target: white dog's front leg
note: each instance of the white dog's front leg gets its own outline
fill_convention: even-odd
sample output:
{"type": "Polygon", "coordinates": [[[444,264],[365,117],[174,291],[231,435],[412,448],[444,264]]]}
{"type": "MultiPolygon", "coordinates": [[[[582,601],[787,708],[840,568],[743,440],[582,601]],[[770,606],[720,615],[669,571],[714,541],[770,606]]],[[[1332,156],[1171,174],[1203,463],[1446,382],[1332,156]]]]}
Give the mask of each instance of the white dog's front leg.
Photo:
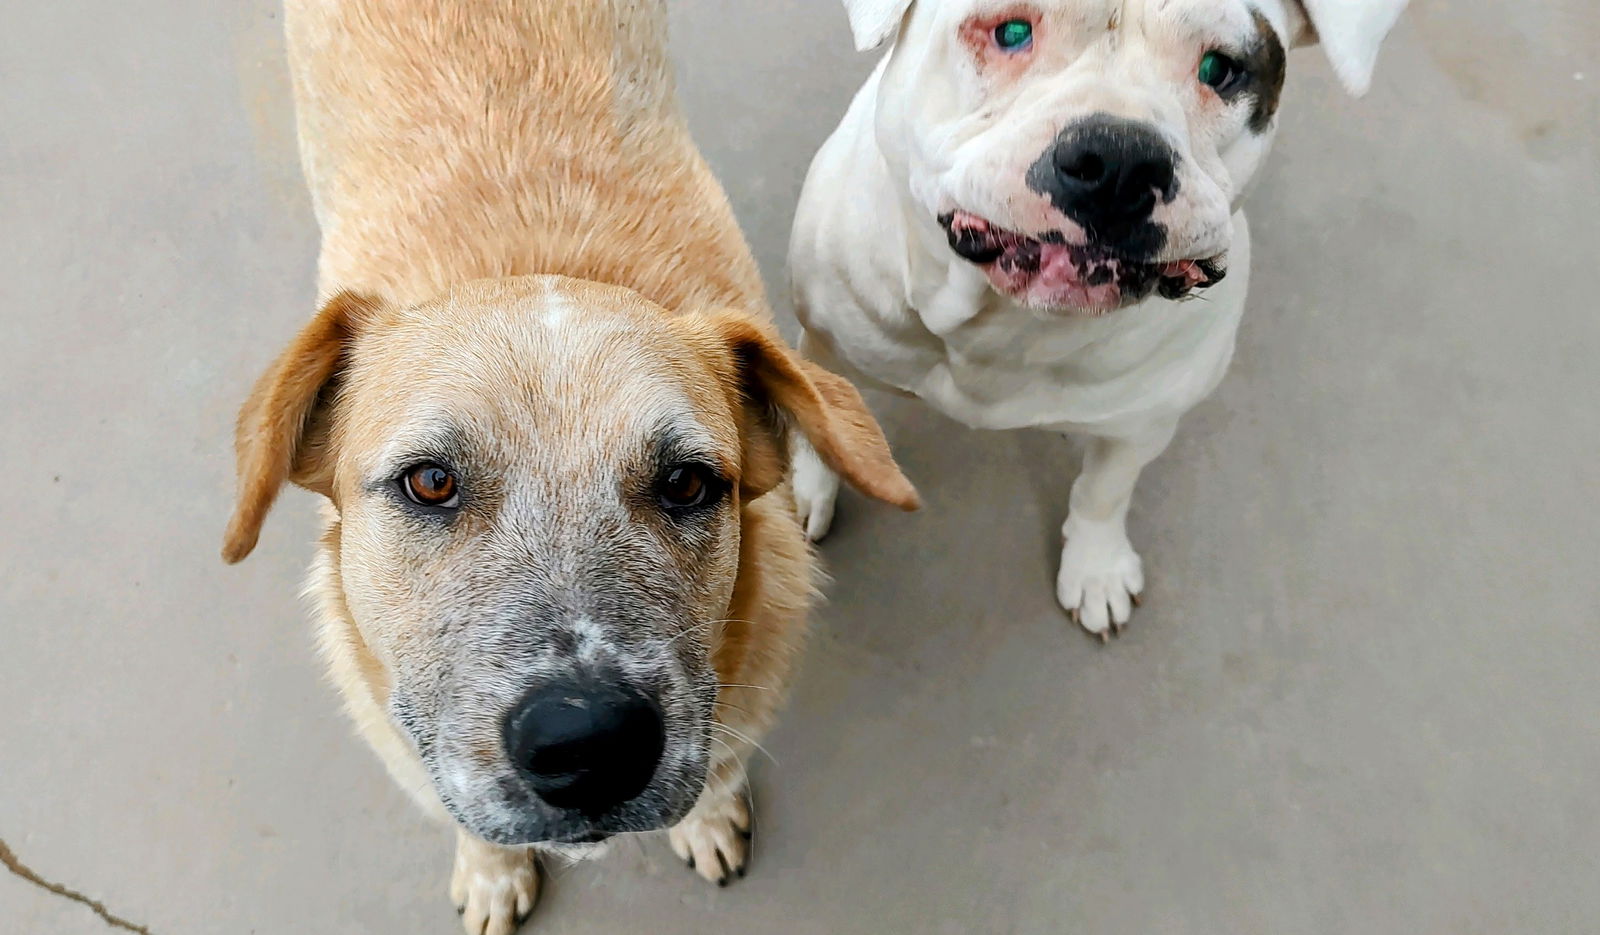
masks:
{"type": "Polygon", "coordinates": [[[1057,584],[1057,599],[1076,621],[1103,640],[1126,624],[1144,586],[1141,559],[1127,538],[1125,523],[1132,493],[1142,468],[1166,448],[1175,432],[1176,421],[1160,423],[1126,437],[1096,437],[1089,442],[1081,472],[1071,489],[1069,514],[1062,528],[1065,540],[1057,584]]]}
{"type": "MultiPolygon", "coordinates": [[[[808,539],[813,542],[820,541],[827,533],[831,525],[840,484],[838,475],[825,464],[811,443],[800,432],[793,432],[790,442],[793,471],[793,491],[798,517],[808,539]]],[[[810,332],[802,332],[798,348],[802,356],[824,368],[845,375],[834,356],[810,332]]]]}
{"type": "Polygon", "coordinates": [[[808,440],[796,433],[792,439],[791,444],[794,471],[793,492],[798,516],[808,539],[814,542],[819,541],[826,535],[831,525],[840,483],[837,474],[825,464],[808,440]]]}

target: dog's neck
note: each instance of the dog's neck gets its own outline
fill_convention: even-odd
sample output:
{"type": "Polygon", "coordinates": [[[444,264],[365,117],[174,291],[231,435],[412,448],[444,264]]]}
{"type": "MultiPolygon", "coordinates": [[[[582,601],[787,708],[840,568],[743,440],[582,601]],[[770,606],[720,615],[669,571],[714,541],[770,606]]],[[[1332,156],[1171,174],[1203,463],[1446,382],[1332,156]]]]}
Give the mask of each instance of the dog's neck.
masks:
{"type": "Polygon", "coordinates": [[[548,272],[626,286],[673,310],[731,304],[755,310],[766,307],[759,277],[721,191],[695,148],[677,102],[666,42],[664,0],[484,0],[456,9],[415,0],[392,0],[371,17],[386,33],[336,6],[299,4],[287,23],[291,43],[328,47],[324,54],[293,58],[304,161],[323,230],[320,291],[357,290],[407,305],[440,296],[462,281],[548,272]],[[714,258],[687,266],[662,259],[683,254],[714,258]]]}

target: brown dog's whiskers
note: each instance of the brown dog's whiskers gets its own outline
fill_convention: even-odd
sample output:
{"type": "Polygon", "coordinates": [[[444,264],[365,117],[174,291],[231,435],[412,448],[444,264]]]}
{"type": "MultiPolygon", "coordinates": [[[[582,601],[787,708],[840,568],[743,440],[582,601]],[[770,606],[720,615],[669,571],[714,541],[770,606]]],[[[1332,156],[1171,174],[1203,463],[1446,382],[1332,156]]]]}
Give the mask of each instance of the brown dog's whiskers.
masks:
{"type": "Polygon", "coordinates": [[[741,732],[725,724],[718,722],[712,722],[710,726],[713,730],[720,730],[766,755],[774,765],[779,765],[777,758],[769,751],[760,744],[741,732]]]}
{"type": "Polygon", "coordinates": [[[721,701],[713,700],[713,707],[722,707],[731,709],[740,713],[748,717],[755,717],[755,715],[746,708],[730,703],[721,701]]]}
{"type": "Polygon", "coordinates": [[[669,647],[685,636],[703,631],[719,625],[734,623],[755,626],[761,623],[773,626],[779,622],[773,620],[761,621],[739,618],[723,618],[715,620],[708,620],[693,624],[668,639],[665,645],[669,647]]]}

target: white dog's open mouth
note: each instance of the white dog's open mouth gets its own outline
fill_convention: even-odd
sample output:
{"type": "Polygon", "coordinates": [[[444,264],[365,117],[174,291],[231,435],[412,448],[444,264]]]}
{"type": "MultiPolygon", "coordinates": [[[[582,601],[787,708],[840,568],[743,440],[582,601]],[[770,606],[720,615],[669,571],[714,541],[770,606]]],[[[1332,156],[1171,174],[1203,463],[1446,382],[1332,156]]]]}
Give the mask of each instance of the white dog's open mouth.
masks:
{"type": "Polygon", "coordinates": [[[1034,237],[1003,229],[969,212],[955,211],[938,216],[954,252],[983,269],[995,289],[1031,307],[1100,314],[1137,302],[1155,291],[1167,299],[1178,299],[1221,281],[1225,274],[1222,256],[1152,263],[1132,260],[1092,245],[1072,245],[1055,232],[1034,237]]]}

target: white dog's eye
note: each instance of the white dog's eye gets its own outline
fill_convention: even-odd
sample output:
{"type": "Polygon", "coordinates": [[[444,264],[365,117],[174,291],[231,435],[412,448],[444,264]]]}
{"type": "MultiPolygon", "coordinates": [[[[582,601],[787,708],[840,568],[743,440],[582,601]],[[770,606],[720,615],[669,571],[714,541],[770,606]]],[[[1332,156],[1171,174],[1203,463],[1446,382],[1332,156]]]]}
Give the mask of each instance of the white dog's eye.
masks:
{"type": "Polygon", "coordinates": [[[1239,89],[1247,76],[1247,72],[1241,64],[1224,54],[1214,50],[1206,53],[1200,61],[1196,76],[1200,82],[1210,87],[1220,95],[1226,97],[1239,89]]]}
{"type": "Polygon", "coordinates": [[[996,44],[1003,50],[1010,52],[1020,51],[1031,45],[1033,37],[1033,24],[1026,19],[1009,19],[994,27],[993,33],[996,44]]]}

